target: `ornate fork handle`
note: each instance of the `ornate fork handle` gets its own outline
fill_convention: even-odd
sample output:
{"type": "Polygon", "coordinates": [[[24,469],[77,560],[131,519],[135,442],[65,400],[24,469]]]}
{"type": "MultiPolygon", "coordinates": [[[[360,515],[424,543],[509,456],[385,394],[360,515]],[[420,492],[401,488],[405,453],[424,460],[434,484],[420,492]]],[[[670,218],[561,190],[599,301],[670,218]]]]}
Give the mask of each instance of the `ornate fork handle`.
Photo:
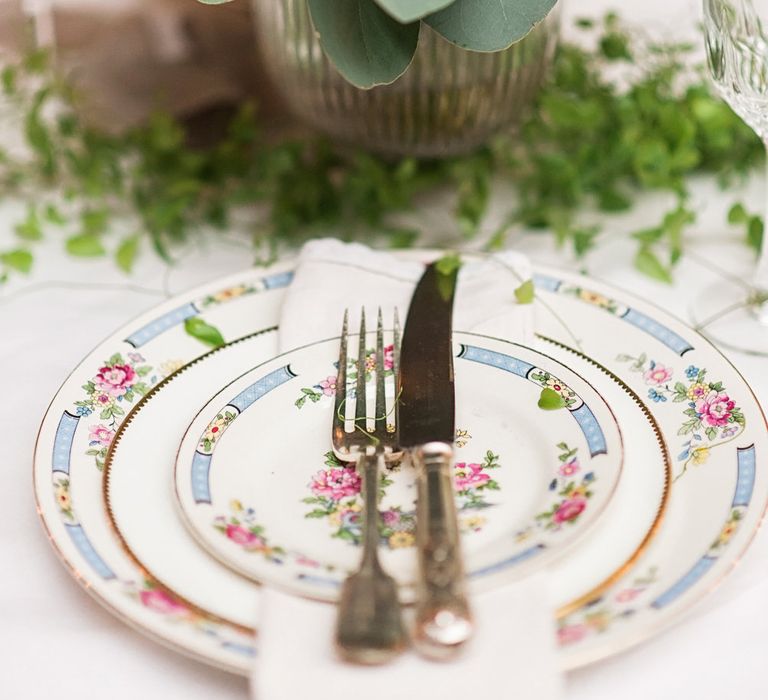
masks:
{"type": "Polygon", "coordinates": [[[416,537],[419,562],[419,574],[414,641],[424,654],[437,659],[449,659],[456,655],[471,635],[473,628],[472,617],[467,595],[452,477],[453,450],[446,443],[434,442],[414,450],[412,456],[417,475],[418,496],[416,537]]]}
{"type": "Polygon", "coordinates": [[[357,467],[363,474],[364,508],[363,557],[359,568],[355,574],[349,578],[342,589],[337,622],[336,643],[340,654],[348,660],[365,664],[376,664],[385,662],[402,652],[407,640],[402,624],[401,611],[397,597],[397,588],[394,580],[383,571],[378,558],[379,530],[378,498],[379,492],[379,474],[384,465],[384,457],[380,454],[360,455],[357,467]]]}

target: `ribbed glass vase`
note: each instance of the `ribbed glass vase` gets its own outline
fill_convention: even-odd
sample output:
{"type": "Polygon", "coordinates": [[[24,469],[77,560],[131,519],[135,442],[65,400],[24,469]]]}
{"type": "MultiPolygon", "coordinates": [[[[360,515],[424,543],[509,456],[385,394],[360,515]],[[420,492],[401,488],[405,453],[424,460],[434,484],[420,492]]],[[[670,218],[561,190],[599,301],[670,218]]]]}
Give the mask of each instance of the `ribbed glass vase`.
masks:
{"type": "Polygon", "coordinates": [[[333,138],[385,154],[439,157],[468,152],[484,143],[495,133],[513,128],[534,98],[551,63],[558,35],[559,15],[557,8],[524,39],[501,52],[485,53],[466,51],[448,42],[422,23],[416,55],[409,69],[393,84],[362,91],[345,81],[325,56],[313,28],[305,0],[253,0],[257,39],[266,69],[291,110],[301,120],[333,138]]]}

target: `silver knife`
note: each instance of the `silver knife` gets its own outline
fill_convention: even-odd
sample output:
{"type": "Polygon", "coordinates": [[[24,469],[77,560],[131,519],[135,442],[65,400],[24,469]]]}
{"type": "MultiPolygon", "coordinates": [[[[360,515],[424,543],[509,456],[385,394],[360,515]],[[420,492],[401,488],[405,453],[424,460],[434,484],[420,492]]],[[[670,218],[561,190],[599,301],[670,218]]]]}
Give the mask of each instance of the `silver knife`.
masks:
{"type": "Polygon", "coordinates": [[[407,449],[417,475],[417,509],[416,540],[419,564],[414,642],[421,652],[433,658],[448,659],[455,655],[472,634],[473,622],[467,596],[453,483],[453,445],[455,430],[455,405],[452,337],[452,314],[457,271],[444,272],[434,263],[428,266],[413,295],[403,333],[400,361],[399,417],[401,446],[407,449]]]}

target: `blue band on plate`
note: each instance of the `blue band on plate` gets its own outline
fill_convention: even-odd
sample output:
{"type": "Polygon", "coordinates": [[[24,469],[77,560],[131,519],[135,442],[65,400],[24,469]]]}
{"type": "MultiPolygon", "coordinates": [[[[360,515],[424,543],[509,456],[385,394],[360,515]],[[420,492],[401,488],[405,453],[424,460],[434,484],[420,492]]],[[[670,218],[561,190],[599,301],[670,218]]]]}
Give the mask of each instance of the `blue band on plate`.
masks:
{"type": "Polygon", "coordinates": [[[570,412],[578,423],[585,437],[592,457],[601,454],[607,454],[607,446],[604,434],[596,418],[591,410],[586,404],[582,404],[581,406],[570,412]]]}
{"type": "Polygon", "coordinates": [[[65,527],[73,543],[85,560],[102,579],[112,579],[116,576],[96,551],[83,529],[79,524],[71,525],[66,523],[65,527]]]}
{"type": "MultiPolygon", "coordinates": [[[[747,507],[751,500],[754,485],[756,461],[754,444],[748,447],[737,449],[737,480],[732,503],[733,507],[747,507]]],[[[667,605],[675,600],[703,577],[717,560],[718,554],[713,545],[708,554],[700,558],[689,571],[650,604],[654,608],[659,609],[667,605]]],[[[732,515],[725,525],[731,524],[738,513],[732,515]]]]}
{"type": "Polygon", "coordinates": [[[186,320],[199,314],[199,312],[192,303],[188,303],[163,315],[139,329],[128,337],[125,342],[131,344],[134,348],[138,348],[171,328],[180,324],[186,320]]]}
{"type": "Polygon", "coordinates": [[[623,317],[624,320],[652,336],[681,356],[693,349],[693,346],[680,336],[665,326],[644,314],[634,309],[629,308],[623,317]]]}
{"type": "Polygon", "coordinates": [[[294,271],[286,271],[288,272],[279,273],[266,277],[262,281],[265,289],[275,289],[289,286],[293,279],[294,275],[294,271]]]}
{"type": "Polygon", "coordinates": [[[551,292],[557,292],[562,284],[562,281],[546,275],[540,274],[534,274],[533,280],[535,288],[551,292]]]}
{"type": "Polygon", "coordinates": [[[287,365],[274,371],[259,379],[229,402],[241,412],[245,411],[248,407],[274,389],[297,376],[291,371],[289,366],[287,365]]]}
{"type": "Polygon", "coordinates": [[[505,354],[468,345],[463,345],[458,357],[471,361],[504,370],[521,377],[526,378],[529,372],[534,369],[534,365],[524,361],[505,354]]]}
{"type": "Polygon", "coordinates": [[[755,479],[756,464],[755,449],[754,445],[744,448],[738,448],[737,453],[737,460],[738,468],[737,482],[733,502],[733,506],[747,506],[751,500],[755,479]]]}
{"type": "Polygon", "coordinates": [[[193,458],[191,473],[191,485],[193,497],[196,503],[212,503],[211,498],[209,476],[211,461],[212,456],[203,454],[196,451],[193,458]]]}
{"type": "Polygon", "coordinates": [[[492,573],[496,573],[535,556],[546,548],[544,544],[540,543],[528,548],[513,556],[485,567],[473,571],[468,574],[468,578],[475,578],[484,576],[492,573]]]}
{"type": "Polygon", "coordinates": [[[79,420],[79,417],[64,411],[57,428],[54,440],[52,460],[52,470],[69,474],[72,444],[79,420]]]}

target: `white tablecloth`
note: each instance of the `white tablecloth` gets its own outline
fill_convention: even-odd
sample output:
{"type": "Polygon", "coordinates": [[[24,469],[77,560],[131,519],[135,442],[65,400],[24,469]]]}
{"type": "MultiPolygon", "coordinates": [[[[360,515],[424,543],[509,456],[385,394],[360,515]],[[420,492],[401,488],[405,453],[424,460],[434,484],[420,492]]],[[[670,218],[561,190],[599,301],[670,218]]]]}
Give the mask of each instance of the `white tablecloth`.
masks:
{"type": "MultiPolygon", "coordinates": [[[[170,272],[146,251],[133,277],[123,277],[109,261],[78,261],[63,256],[56,234],[38,248],[35,269],[30,279],[14,281],[0,292],[0,359],[3,369],[0,396],[0,443],[3,453],[0,499],[0,698],[11,700],[70,698],[225,700],[242,700],[247,697],[246,681],[192,662],[130,630],[91,600],[58,562],[46,539],[35,512],[31,486],[31,457],[38,424],[51,397],[72,367],[108,333],[168,295],[242,268],[245,243],[233,232],[226,243],[211,238],[186,250],[180,263],[170,272]]],[[[768,652],[768,534],[763,530],[736,571],[678,626],[635,650],[571,674],[567,680],[568,700],[765,698],[768,694],[764,665],[768,652]]],[[[737,196],[758,211],[763,202],[763,179],[755,176],[739,193],[723,195],[710,180],[694,183],[693,206],[700,215],[687,240],[689,251],[671,287],[655,283],[631,270],[632,245],[620,234],[656,221],[672,200],[663,195],[644,198],[630,214],[608,220],[606,237],[583,264],[554,249],[550,235],[521,234],[513,243],[537,262],[587,268],[594,276],[635,292],[685,318],[687,301],[717,277],[706,260],[745,276],[752,266],[751,256],[724,224],[726,209],[737,196]]],[[[623,2],[623,15],[666,26],[666,32],[690,33],[697,18],[696,2],[668,3],[646,0],[640,8],[623,2]]],[[[768,401],[768,360],[729,353],[764,402],[768,401]]],[[[21,218],[21,207],[12,202],[0,206],[0,250],[12,243],[11,223],[21,218]]],[[[420,213],[421,223],[437,231],[451,230],[443,207],[420,213]]],[[[592,14],[610,5],[602,0],[585,1],[567,8],[567,16],[592,14]]],[[[502,190],[495,195],[499,217],[506,197],[502,190]]]]}

